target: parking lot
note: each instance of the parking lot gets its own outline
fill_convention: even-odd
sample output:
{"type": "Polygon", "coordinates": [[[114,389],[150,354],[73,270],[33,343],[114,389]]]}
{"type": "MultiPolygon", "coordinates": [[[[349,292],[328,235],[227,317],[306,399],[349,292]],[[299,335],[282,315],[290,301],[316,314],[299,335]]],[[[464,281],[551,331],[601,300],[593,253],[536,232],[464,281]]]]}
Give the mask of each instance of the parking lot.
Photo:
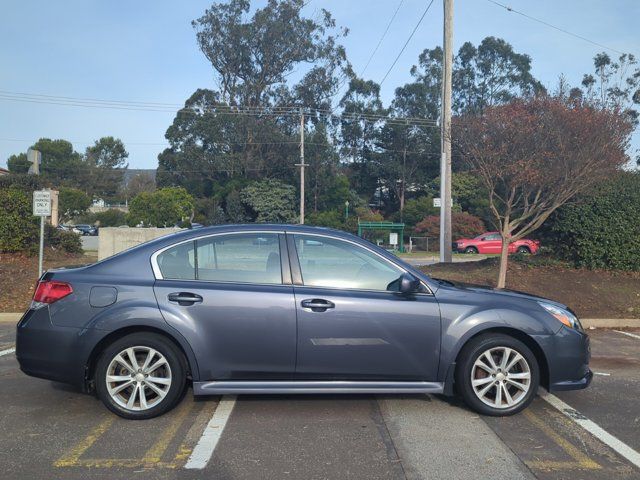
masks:
{"type": "Polygon", "coordinates": [[[4,478],[78,479],[119,478],[264,478],[268,479],[297,478],[499,478],[581,479],[640,478],[640,364],[640,331],[592,331],[592,367],[596,375],[590,389],[538,397],[526,412],[509,418],[479,418],[458,401],[436,396],[269,396],[211,397],[194,400],[189,390],[180,405],[168,415],[148,421],[127,421],[110,414],[99,401],[65,386],[22,375],[12,352],[14,341],[14,324],[0,323],[0,460],[4,478]]]}

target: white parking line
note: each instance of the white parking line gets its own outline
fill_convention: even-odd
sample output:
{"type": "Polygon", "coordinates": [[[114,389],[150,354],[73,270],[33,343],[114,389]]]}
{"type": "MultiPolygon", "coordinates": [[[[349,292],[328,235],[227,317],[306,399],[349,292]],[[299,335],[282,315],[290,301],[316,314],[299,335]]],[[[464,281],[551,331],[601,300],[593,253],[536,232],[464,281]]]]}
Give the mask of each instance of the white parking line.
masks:
{"type": "Polygon", "coordinates": [[[640,335],[637,335],[629,332],[614,330],[616,332],[633,338],[640,339],[640,335]]]}
{"type": "Polygon", "coordinates": [[[574,409],[554,395],[547,393],[541,393],[540,396],[551,405],[601,441],[637,467],[640,467],[640,453],[636,451],[626,444],[603,429],[578,411],[574,409]]]}
{"type": "Polygon", "coordinates": [[[212,456],[234,407],[236,400],[236,396],[223,396],[212,417],[205,429],[200,439],[195,447],[184,468],[189,469],[204,469],[212,456]]]}
{"type": "Polygon", "coordinates": [[[15,348],[11,348],[7,349],[0,351],[0,356],[2,356],[10,354],[15,352],[15,348]]]}

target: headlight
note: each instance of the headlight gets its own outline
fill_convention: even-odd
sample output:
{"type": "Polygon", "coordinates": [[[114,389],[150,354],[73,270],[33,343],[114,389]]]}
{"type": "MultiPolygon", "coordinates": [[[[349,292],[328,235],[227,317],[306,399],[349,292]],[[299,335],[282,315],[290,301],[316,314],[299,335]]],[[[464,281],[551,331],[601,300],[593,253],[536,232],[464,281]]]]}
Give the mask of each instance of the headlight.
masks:
{"type": "Polygon", "coordinates": [[[567,310],[552,304],[544,302],[538,302],[544,309],[552,315],[559,321],[567,327],[576,329],[582,331],[583,329],[578,319],[574,314],[567,310]]]}

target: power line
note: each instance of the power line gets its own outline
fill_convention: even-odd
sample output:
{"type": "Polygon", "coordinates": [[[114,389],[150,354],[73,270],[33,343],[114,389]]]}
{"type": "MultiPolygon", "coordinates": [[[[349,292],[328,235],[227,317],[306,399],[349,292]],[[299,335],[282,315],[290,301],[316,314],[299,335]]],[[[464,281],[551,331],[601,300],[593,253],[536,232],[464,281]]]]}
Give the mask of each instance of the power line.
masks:
{"type": "Polygon", "coordinates": [[[556,30],[566,34],[582,40],[591,44],[617,53],[622,55],[626,53],[623,52],[592,40],[588,38],[565,29],[557,26],[538,18],[532,16],[520,11],[514,9],[506,5],[500,3],[494,0],[487,0],[487,1],[496,5],[503,8],[509,12],[512,12],[556,30]]]}
{"type": "Polygon", "coordinates": [[[390,73],[412,38],[425,17],[431,6],[434,0],[431,1],[425,10],[417,23],[414,28],[409,37],[396,57],[381,81],[379,85],[382,85],[390,73]]]}
{"type": "Polygon", "coordinates": [[[399,10],[405,0],[401,0],[398,5],[393,15],[389,21],[384,31],[377,44],[360,73],[361,78],[378,50],[388,31],[390,27],[397,15],[399,10]]]}
{"type": "MultiPolygon", "coordinates": [[[[216,105],[209,107],[183,107],[176,105],[145,102],[131,102],[95,99],[84,99],[73,97],[66,97],[18,92],[0,91],[0,100],[41,104],[103,109],[110,109],[130,111],[135,111],[201,115],[207,113],[223,115],[294,117],[300,116],[300,106],[242,106],[216,105]]],[[[392,117],[388,116],[368,113],[336,113],[332,110],[303,107],[304,112],[314,113],[319,116],[350,120],[361,120],[374,122],[383,121],[390,125],[403,124],[408,123],[415,126],[436,127],[436,121],[429,119],[413,117],[409,118],[392,117]]]]}

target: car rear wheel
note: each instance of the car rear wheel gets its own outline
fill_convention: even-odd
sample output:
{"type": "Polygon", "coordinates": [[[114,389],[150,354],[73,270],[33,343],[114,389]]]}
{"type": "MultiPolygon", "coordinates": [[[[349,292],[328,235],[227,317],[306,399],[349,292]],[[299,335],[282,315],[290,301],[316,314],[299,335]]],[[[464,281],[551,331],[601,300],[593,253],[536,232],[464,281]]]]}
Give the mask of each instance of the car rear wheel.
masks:
{"type": "Polygon", "coordinates": [[[505,416],[520,412],[530,404],[537,391],[539,383],[539,368],[535,357],[529,348],[522,342],[510,336],[502,334],[483,335],[474,339],[465,346],[460,356],[456,371],[456,385],[467,405],[480,414],[492,416],[505,416]]]}
{"type": "Polygon", "coordinates": [[[471,246],[464,248],[464,253],[469,254],[478,254],[478,249],[475,247],[471,246]]]}
{"type": "Polygon", "coordinates": [[[95,374],[96,389],[99,397],[110,410],[120,416],[129,419],[147,419],[163,414],[175,406],[181,398],[186,386],[186,362],[182,353],[173,343],[160,335],[146,332],[131,334],[117,340],[105,349],[98,362],[95,374]]]}

